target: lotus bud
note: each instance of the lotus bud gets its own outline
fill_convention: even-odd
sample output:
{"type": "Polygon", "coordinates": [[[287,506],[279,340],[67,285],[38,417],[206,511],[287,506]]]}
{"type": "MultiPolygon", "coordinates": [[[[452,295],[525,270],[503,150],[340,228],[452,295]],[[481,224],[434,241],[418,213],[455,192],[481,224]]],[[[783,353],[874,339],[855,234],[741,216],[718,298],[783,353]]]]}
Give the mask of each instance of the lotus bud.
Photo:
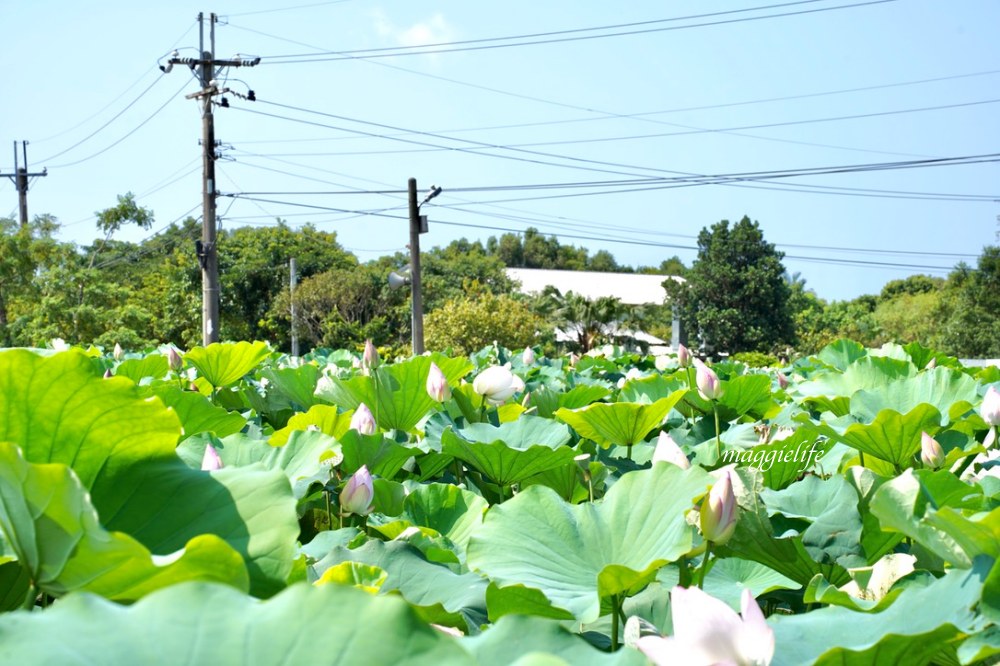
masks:
{"type": "Polygon", "coordinates": [[[107,369],[106,369],[103,375],[103,379],[108,379],[114,376],[111,369],[109,368],[107,369]]]}
{"type": "Polygon", "coordinates": [[[363,465],[350,478],[341,494],[339,499],[341,510],[345,515],[349,514],[366,515],[370,512],[374,494],[373,481],[367,466],[363,465]]]}
{"type": "Polygon", "coordinates": [[[430,397],[437,402],[442,402],[451,398],[451,391],[446,377],[436,364],[431,363],[426,383],[426,389],[430,397]]]}
{"type": "Polygon", "coordinates": [[[364,371],[369,371],[375,368],[379,365],[379,356],[376,348],[371,339],[367,339],[365,343],[361,366],[364,371]]]}
{"type": "Polygon", "coordinates": [[[204,471],[215,471],[223,468],[223,463],[216,450],[210,443],[205,447],[201,468],[204,471]]]}
{"type": "Polygon", "coordinates": [[[990,386],[985,395],[980,409],[980,413],[984,421],[991,426],[995,426],[1000,425],[1000,393],[995,386],[990,386]]]}
{"type": "Polygon", "coordinates": [[[921,439],[921,460],[925,467],[932,469],[937,469],[943,464],[945,457],[942,447],[937,441],[926,432],[922,432],[921,439]]]}
{"type": "Polygon", "coordinates": [[[182,358],[178,351],[173,346],[169,346],[167,350],[167,359],[169,368],[175,371],[175,372],[180,370],[183,364],[182,358]]]}
{"type": "Polygon", "coordinates": [[[779,387],[783,390],[787,389],[789,385],[789,380],[787,376],[783,373],[779,372],[777,375],[777,380],[779,387]]]}
{"type": "Polygon", "coordinates": [[[530,347],[526,347],[522,354],[522,362],[526,365],[532,365],[536,362],[534,350],[530,347]]]}
{"type": "Polygon", "coordinates": [[[573,367],[577,364],[580,359],[578,355],[574,353],[570,353],[568,356],[569,367],[573,367]]]}
{"type": "Polygon", "coordinates": [[[707,540],[717,545],[723,545],[729,540],[735,530],[738,518],[738,508],[729,472],[713,485],[707,497],[702,503],[700,510],[700,525],[703,537],[707,540]]]}
{"type": "Polygon", "coordinates": [[[356,409],[351,419],[349,428],[355,430],[362,435],[371,435],[375,433],[377,426],[373,415],[369,408],[364,403],[360,403],[356,409]]]}
{"type": "Polygon", "coordinates": [[[924,370],[932,370],[937,367],[937,361],[936,357],[932,357],[925,366],[924,370]]]}
{"type": "Polygon", "coordinates": [[[689,469],[691,465],[687,457],[676,443],[667,432],[661,430],[652,458],[652,463],[665,462],[673,464],[683,469],[689,469]]]}
{"type": "Polygon", "coordinates": [[[112,354],[114,359],[117,361],[120,361],[124,355],[124,351],[118,342],[114,346],[112,354]]]}
{"type": "Polygon", "coordinates": [[[723,390],[718,375],[699,359],[694,359],[693,362],[696,368],[696,381],[700,394],[707,400],[715,400],[722,396],[723,390]]]}
{"type": "Polygon", "coordinates": [[[692,356],[688,348],[682,344],[678,344],[677,357],[679,367],[684,368],[690,365],[692,356]]]}
{"type": "Polygon", "coordinates": [[[53,338],[50,342],[52,349],[58,352],[63,351],[70,349],[70,345],[69,345],[61,338],[53,338]]]}
{"type": "Polygon", "coordinates": [[[502,404],[520,390],[524,389],[523,380],[516,376],[506,366],[493,366],[481,372],[472,383],[474,391],[492,404],[502,404]]]}

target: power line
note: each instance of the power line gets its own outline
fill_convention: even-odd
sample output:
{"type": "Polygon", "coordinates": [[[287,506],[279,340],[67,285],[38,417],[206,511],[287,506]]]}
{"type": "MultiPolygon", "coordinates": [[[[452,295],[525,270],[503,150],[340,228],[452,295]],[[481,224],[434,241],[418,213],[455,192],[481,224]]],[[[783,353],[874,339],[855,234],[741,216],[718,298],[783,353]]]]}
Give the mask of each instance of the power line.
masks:
{"type": "Polygon", "coordinates": [[[338,4],[350,1],[348,0],[328,0],[325,2],[321,2],[269,9],[221,15],[221,18],[226,19],[233,17],[238,17],[293,10],[338,4]]]}
{"type": "MultiPolygon", "coordinates": [[[[352,59],[363,59],[460,52],[568,42],[706,27],[801,15],[889,3],[897,0],[869,0],[851,4],[772,14],[677,26],[669,26],[591,35],[580,35],[504,43],[481,43],[506,40],[533,39],[531,35],[520,35],[445,43],[420,47],[393,47],[390,52],[371,52],[379,49],[335,52],[333,57],[318,57],[326,54],[293,54],[269,56],[268,60],[285,60],[281,64],[352,59]],[[457,48],[440,48],[453,45],[457,48]]],[[[622,26],[691,20],[716,16],[812,3],[820,0],[801,0],[797,2],[698,15],[660,19],[634,24],[621,24],[622,26]]],[[[601,28],[575,29],[567,32],[608,29],[609,27],[601,28]]]]}

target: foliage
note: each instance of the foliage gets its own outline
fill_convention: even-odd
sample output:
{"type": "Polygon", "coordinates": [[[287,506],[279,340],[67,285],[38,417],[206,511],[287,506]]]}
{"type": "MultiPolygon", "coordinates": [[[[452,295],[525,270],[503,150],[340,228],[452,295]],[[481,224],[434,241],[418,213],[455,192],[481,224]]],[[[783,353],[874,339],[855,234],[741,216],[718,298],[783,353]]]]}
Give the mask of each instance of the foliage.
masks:
{"type": "Polygon", "coordinates": [[[731,356],[730,360],[741,363],[753,368],[760,368],[773,367],[778,365],[779,361],[778,357],[772,354],[767,354],[759,352],[741,352],[731,356]]]}
{"type": "Polygon", "coordinates": [[[523,303],[508,296],[485,293],[480,296],[449,301],[425,317],[425,340],[429,348],[448,349],[457,354],[468,354],[485,346],[496,343],[509,348],[523,348],[535,343],[541,322],[523,303]]]}
{"type": "Polygon", "coordinates": [[[782,253],[765,241],[758,224],[745,217],[731,227],[727,219],[701,231],[698,240],[698,257],[686,275],[687,282],[682,284],[667,279],[664,285],[672,299],[679,305],[685,329],[692,340],[709,352],[772,351],[792,343],[794,334],[792,315],[789,309],[790,288],[783,278],[782,253]]]}

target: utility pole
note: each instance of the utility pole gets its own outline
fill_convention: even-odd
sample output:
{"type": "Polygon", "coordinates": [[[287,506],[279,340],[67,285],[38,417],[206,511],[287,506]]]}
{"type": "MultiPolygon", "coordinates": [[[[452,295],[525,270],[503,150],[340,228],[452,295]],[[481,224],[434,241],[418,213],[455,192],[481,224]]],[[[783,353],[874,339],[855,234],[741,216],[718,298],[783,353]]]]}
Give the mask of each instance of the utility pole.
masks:
{"type": "Polygon", "coordinates": [[[409,178],[408,183],[408,198],[410,233],[410,276],[412,319],[412,346],[414,355],[424,354],[423,306],[422,302],[419,234],[428,232],[427,217],[420,215],[420,207],[441,193],[442,188],[432,185],[429,193],[419,204],[417,200],[417,183],[415,178],[409,178]]]}
{"type": "MultiPolygon", "coordinates": [[[[203,199],[202,238],[195,243],[202,272],[203,300],[203,345],[219,341],[219,296],[220,292],[218,267],[216,205],[217,194],[215,172],[216,148],[213,107],[215,96],[231,91],[227,88],[219,88],[217,84],[217,73],[224,67],[254,66],[260,62],[260,58],[221,60],[215,59],[215,25],[218,19],[215,13],[209,14],[210,46],[206,51],[204,30],[206,20],[203,13],[198,14],[200,30],[199,58],[180,58],[175,55],[168,60],[167,66],[160,68],[167,74],[175,64],[184,64],[197,71],[202,90],[185,97],[200,100],[202,104],[203,199]]],[[[247,98],[252,100],[255,96],[251,90],[247,98]]],[[[222,105],[227,106],[226,98],[222,98],[222,105]]]]}
{"type": "Polygon", "coordinates": [[[27,227],[28,223],[27,197],[28,187],[28,179],[31,177],[42,177],[47,176],[47,169],[43,169],[43,171],[38,173],[29,173],[26,149],[29,141],[22,141],[22,149],[24,165],[21,168],[18,157],[17,141],[13,141],[15,170],[13,174],[4,174],[12,180],[18,193],[19,203],[19,213],[20,225],[22,228],[27,227]]]}
{"type": "Polygon", "coordinates": [[[294,358],[299,356],[299,346],[297,334],[297,323],[296,325],[297,312],[296,301],[295,301],[297,281],[296,259],[293,257],[289,259],[290,277],[290,301],[291,323],[291,354],[294,358]]]}

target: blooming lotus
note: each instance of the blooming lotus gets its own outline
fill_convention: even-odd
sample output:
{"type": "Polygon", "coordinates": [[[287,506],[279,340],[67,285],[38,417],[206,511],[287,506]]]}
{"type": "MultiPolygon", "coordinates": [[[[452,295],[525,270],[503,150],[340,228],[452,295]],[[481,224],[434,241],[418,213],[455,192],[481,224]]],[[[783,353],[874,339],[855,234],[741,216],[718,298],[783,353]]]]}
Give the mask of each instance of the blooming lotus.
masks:
{"type": "Polygon", "coordinates": [[[505,366],[493,366],[481,372],[473,381],[473,390],[490,403],[498,405],[503,403],[517,392],[524,390],[525,386],[523,381],[515,375],[505,366]]]}
{"type": "Polygon", "coordinates": [[[1000,393],[995,385],[989,387],[985,395],[980,409],[980,413],[984,421],[991,426],[996,426],[1000,425],[1000,393]]]}
{"type": "Polygon", "coordinates": [[[451,391],[446,377],[436,364],[432,362],[429,371],[426,383],[426,389],[430,397],[437,402],[442,402],[451,398],[451,391]]]}
{"type": "Polygon", "coordinates": [[[372,413],[365,403],[360,403],[352,416],[349,427],[355,430],[362,435],[370,435],[375,433],[376,429],[376,423],[372,413]]]}
{"type": "Polygon", "coordinates": [[[937,469],[943,464],[945,457],[944,451],[939,443],[926,432],[922,432],[921,439],[921,460],[925,467],[932,469],[937,469]]]}
{"type": "Polygon", "coordinates": [[[700,525],[703,537],[707,540],[717,545],[723,545],[729,540],[735,530],[738,519],[738,507],[732,485],[730,474],[726,472],[712,487],[700,508],[700,525]]]}
{"type": "Polygon", "coordinates": [[[661,431],[658,438],[657,444],[652,457],[652,462],[667,462],[675,465],[683,469],[689,469],[691,465],[687,457],[677,444],[673,440],[667,432],[661,431]]]}
{"type": "Polygon", "coordinates": [[[223,463],[216,450],[210,443],[205,447],[201,468],[204,471],[215,471],[223,468],[223,463]]]}
{"type": "Polygon", "coordinates": [[[700,394],[707,400],[715,400],[722,396],[723,392],[720,380],[715,372],[699,359],[692,359],[696,369],[696,382],[700,394]]]}
{"type": "Polygon", "coordinates": [[[646,636],[638,639],[637,646],[656,666],[708,666],[716,664],[731,664],[737,666],[767,666],[774,657],[774,631],[766,624],[763,614],[750,591],[744,588],[741,598],[741,614],[737,615],[728,605],[695,587],[686,589],[678,586],[671,591],[671,614],[674,632],[672,637],[646,636]]]}
{"type": "Polygon", "coordinates": [[[340,496],[339,500],[342,511],[345,515],[349,514],[366,515],[370,512],[374,495],[373,482],[371,475],[366,465],[362,465],[350,478],[340,496]]]}

